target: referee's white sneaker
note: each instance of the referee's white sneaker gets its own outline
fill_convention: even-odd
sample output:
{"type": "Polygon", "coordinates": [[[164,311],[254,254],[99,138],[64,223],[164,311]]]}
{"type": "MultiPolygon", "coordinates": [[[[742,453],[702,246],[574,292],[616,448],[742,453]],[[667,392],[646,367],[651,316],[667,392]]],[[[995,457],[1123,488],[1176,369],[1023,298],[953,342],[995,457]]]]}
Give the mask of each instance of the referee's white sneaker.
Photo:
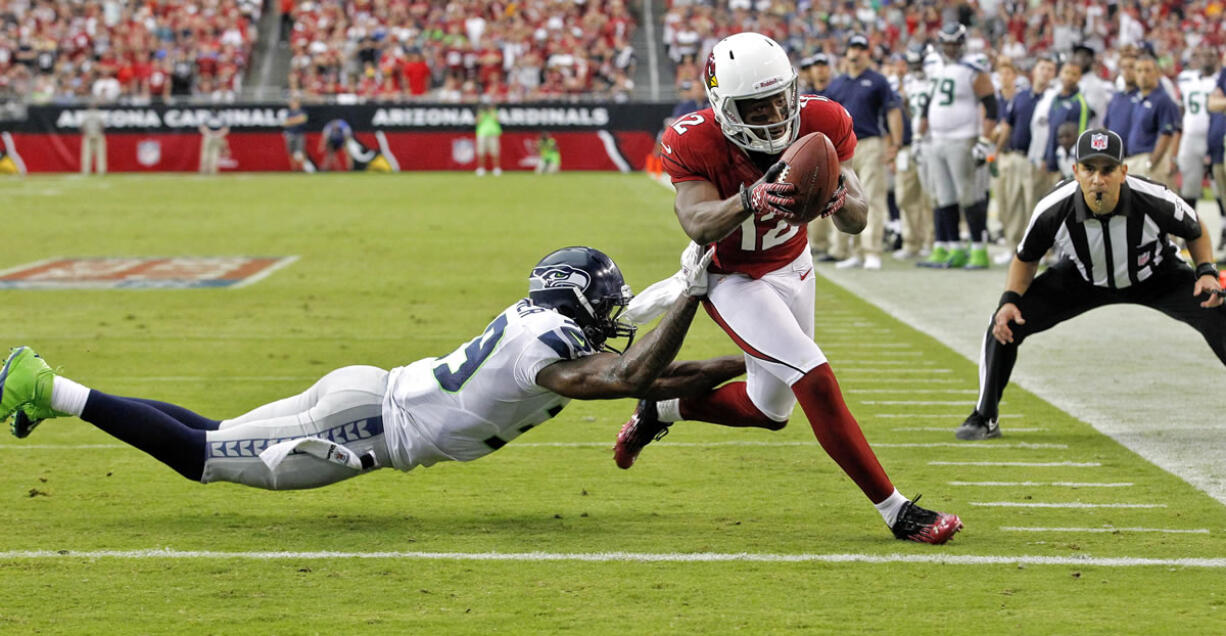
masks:
{"type": "Polygon", "coordinates": [[[956,439],[967,441],[973,441],[998,438],[1002,435],[996,418],[988,419],[974,410],[955,432],[956,439]]]}

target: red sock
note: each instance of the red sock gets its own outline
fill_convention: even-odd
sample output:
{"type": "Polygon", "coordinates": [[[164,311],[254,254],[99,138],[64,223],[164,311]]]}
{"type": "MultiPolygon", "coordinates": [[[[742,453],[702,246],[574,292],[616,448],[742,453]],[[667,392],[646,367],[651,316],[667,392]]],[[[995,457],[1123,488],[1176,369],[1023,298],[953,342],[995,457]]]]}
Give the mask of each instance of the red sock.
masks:
{"type": "Polygon", "coordinates": [[[865,439],[859,426],[845,404],[836,379],[828,363],[824,363],[806,374],[798,381],[792,385],[792,389],[808,419],[820,444],[827,453],[860,488],[873,503],[880,503],[893,493],[894,487],[865,439]]]}
{"type": "Polygon", "coordinates": [[[783,429],[787,421],[780,422],[767,417],[754,405],[747,394],[745,381],[726,384],[701,397],[683,398],[679,400],[679,409],[683,419],[707,422],[736,427],[758,427],[773,430],[783,429]]]}

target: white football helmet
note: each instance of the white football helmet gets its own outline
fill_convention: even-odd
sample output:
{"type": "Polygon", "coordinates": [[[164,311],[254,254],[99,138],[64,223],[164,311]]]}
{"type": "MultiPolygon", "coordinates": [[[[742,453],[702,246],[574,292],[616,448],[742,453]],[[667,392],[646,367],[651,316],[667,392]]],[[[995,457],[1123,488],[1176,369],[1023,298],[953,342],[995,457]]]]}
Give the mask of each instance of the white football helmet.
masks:
{"type": "Polygon", "coordinates": [[[796,71],[783,48],[769,37],[756,33],[745,32],[729,36],[716,44],[707,62],[704,77],[704,84],[716,121],[727,138],[743,149],[770,154],[778,154],[788,147],[798,136],[800,114],[796,71]],[[784,93],[787,99],[787,111],[783,121],[767,125],[750,125],[743,121],[738,103],[772,96],[784,93]]]}

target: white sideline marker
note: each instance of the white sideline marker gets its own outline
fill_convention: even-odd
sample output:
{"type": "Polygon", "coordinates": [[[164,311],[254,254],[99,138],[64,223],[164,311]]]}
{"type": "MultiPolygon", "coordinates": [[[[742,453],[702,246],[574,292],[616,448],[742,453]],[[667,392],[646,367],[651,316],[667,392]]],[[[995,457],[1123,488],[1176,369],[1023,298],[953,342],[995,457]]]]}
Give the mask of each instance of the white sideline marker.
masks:
{"type": "MultiPolygon", "coordinates": [[[[966,414],[962,413],[917,414],[909,413],[889,413],[887,414],[875,414],[870,417],[878,418],[965,418],[966,414]]],[[[1022,418],[1023,414],[1004,414],[997,416],[1001,419],[1022,418]]],[[[953,428],[946,428],[944,429],[928,429],[935,430],[948,431],[953,428]]],[[[1027,429],[1016,429],[1010,428],[1009,431],[1022,430],[1029,430],[1027,429]]],[[[1047,430],[1045,429],[1032,429],[1035,430],[1047,430]]]]}
{"type": "Polygon", "coordinates": [[[1141,533],[1188,534],[1210,534],[1210,530],[1206,528],[1192,529],[1151,528],[1135,527],[1111,527],[1089,528],[1063,527],[1023,527],[1001,526],[1000,531],[1021,532],[1045,532],[1096,533],[1116,533],[1120,532],[1141,533]]]}
{"type": "Polygon", "coordinates": [[[1163,558],[1018,555],[1014,556],[927,554],[837,554],[701,553],[633,553],[627,552],[569,553],[527,552],[523,553],[405,552],[401,551],[375,552],[305,551],[293,552],[260,552],[185,551],[166,549],[149,550],[97,550],[89,551],[49,550],[9,551],[0,552],[0,560],[8,561],[22,559],[231,559],[254,560],[330,560],[349,559],[479,561],[691,563],[730,562],[791,563],[813,562],[830,563],[978,565],[1028,565],[1126,567],[1190,567],[1219,569],[1226,568],[1226,558],[1163,558]]]}
{"type": "Polygon", "coordinates": [[[866,405],[894,405],[917,406],[963,406],[974,407],[976,402],[970,401],[932,401],[910,400],[863,400],[859,403],[866,405]]]}
{"type": "Polygon", "coordinates": [[[974,389],[850,389],[843,392],[846,394],[925,394],[931,393],[950,394],[968,394],[977,395],[978,391],[974,389]]]}
{"type": "MultiPolygon", "coordinates": [[[[950,427],[897,427],[889,430],[896,432],[948,432],[953,429],[950,427]]],[[[1007,430],[1011,433],[1026,433],[1046,431],[1046,428],[1038,427],[1025,427],[1013,428],[1011,427],[1007,430]]],[[[873,416],[877,418],[882,416],[873,416]]]]}
{"type": "Polygon", "coordinates": [[[888,378],[888,374],[941,373],[939,374],[952,373],[953,369],[941,368],[903,369],[887,367],[855,366],[840,366],[835,369],[837,373],[850,372],[871,372],[877,374],[887,374],[885,375],[878,375],[875,379],[883,380],[888,378]]]}
{"type": "Polygon", "coordinates": [[[1136,484],[1130,482],[1059,482],[1015,481],[982,481],[978,482],[950,481],[947,485],[954,486],[987,487],[1042,487],[1046,486],[1080,488],[1097,487],[1110,488],[1131,487],[1136,484]]]}
{"type": "Polygon", "coordinates": [[[998,462],[976,461],[954,462],[956,461],[930,461],[927,465],[960,466],[982,466],[1005,467],[1101,467],[1102,464],[1098,462],[1073,462],[1069,461],[1051,462],[998,462]]]}
{"type": "Polygon", "coordinates": [[[1109,503],[1101,504],[1078,502],[969,502],[970,506],[987,507],[1038,508],[1063,508],[1086,509],[1102,508],[1123,509],[1142,509],[1167,508],[1167,504],[1147,504],[1109,503]]]}

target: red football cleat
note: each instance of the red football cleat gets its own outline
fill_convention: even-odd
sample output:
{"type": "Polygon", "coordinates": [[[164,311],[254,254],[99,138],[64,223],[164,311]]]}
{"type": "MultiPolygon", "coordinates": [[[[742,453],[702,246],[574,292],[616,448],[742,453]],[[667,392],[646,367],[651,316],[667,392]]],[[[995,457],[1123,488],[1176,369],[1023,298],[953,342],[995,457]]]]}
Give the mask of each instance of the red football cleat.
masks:
{"type": "Polygon", "coordinates": [[[957,515],[937,512],[920,507],[915,503],[921,498],[917,495],[915,499],[906,503],[891,529],[897,539],[933,544],[945,544],[964,526],[957,515]]]}
{"type": "Polygon", "coordinates": [[[614,449],[614,458],[617,465],[623,469],[628,469],[633,465],[642,449],[653,440],[659,440],[667,434],[671,423],[664,423],[659,420],[655,402],[644,400],[640,400],[633,415],[620,431],[614,449]]]}

